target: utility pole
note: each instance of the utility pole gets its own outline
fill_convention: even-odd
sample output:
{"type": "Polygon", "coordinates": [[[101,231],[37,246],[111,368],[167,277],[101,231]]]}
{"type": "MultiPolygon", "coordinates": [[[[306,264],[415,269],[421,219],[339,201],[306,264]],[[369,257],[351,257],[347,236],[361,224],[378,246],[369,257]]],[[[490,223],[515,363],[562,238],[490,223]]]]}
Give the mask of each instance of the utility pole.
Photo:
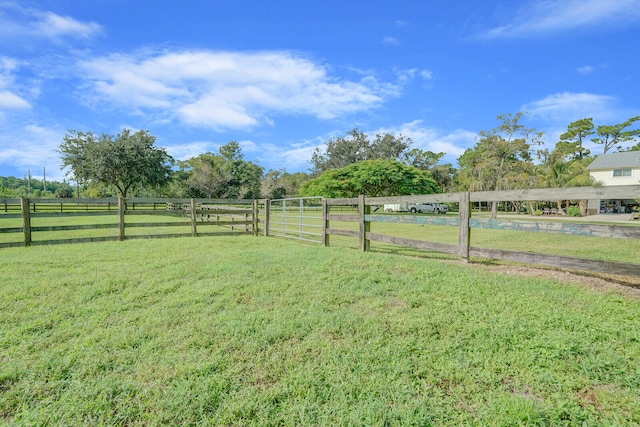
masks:
{"type": "Polygon", "coordinates": [[[31,191],[31,178],[30,169],[28,169],[28,195],[30,195],[31,191]]]}
{"type": "Polygon", "coordinates": [[[46,194],[46,167],[43,167],[43,194],[46,194]]]}

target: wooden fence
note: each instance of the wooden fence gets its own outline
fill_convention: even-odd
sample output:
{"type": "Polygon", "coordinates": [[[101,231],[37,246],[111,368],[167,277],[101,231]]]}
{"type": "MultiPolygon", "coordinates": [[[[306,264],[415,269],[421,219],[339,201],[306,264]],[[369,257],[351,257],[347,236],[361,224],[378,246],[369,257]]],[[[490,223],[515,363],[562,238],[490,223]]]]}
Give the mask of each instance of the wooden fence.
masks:
{"type": "Polygon", "coordinates": [[[58,199],[23,199],[0,199],[0,220],[21,220],[16,226],[4,227],[0,224],[0,234],[20,233],[21,237],[8,242],[0,242],[0,248],[8,247],[120,240],[139,238],[174,237],[247,233],[256,234],[258,229],[257,200],[244,200],[140,198],[58,199]],[[64,233],[111,229],[118,231],[110,235],[57,239],[49,237],[40,239],[34,237],[41,233],[53,234],[64,231],[64,233]],[[68,218],[91,217],[95,219],[92,223],[74,224],[63,224],[68,218]],[[44,218],[49,218],[46,225],[32,225],[33,220],[39,221],[44,218]],[[144,228],[147,233],[129,233],[130,229],[144,228]],[[133,220],[134,216],[144,219],[144,222],[133,220]],[[156,217],[158,221],[148,221],[149,216],[156,217]],[[109,217],[113,218],[112,222],[104,219],[109,217]],[[168,232],[182,228],[178,232],[168,232]]]}
{"type": "MultiPolygon", "coordinates": [[[[621,186],[617,187],[584,187],[560,189],[543,189],[387,197],[365,197],[322,200],[321,229],[321,243],[327,247],[330,243],[330,236],[344,236],[358,239],[360,251],[369,251],[373,241],[416,249],[453,254],[465,260],[476,257],[640,277],[640,265],[521,251],[511,251],[470,246],[472,229],[491,229],[543,233],[566,234],[617,239],[640,239],[640,226],[602,225],[570,221],[554,222],[547,221],[477,218],[472,217],[471,204],[485,202],[554,202],[558,200],[640,200],[640,186],[621,186]],[[458,227],[458,244],[446,244],[371,232],[371,223],[427,224],[458,227]],[[458,215],[399,215],[384,213],[383,205],[405,203],[445,203],[458,208],[458,215]],[[357,230],[332,227],[335,221],[357,223],[357,230]]],[[[101,199],[0,199],[0,235],[6,236],[13,233],[20,238],[9,241],[0,239],[0,247],[23,246],[133,239],[138,238],[196,236],[201,235],[258,234],[260,227],[267,236],[271,219],[269,200],[253,200],[105,198],[101,199]],[[112,235],[102,236],[86,236],[60,239],[50,237],[57,232],[71,232],[93,231],[114,228],[112,235]],[[103,219],[87,225],[86,219],[64,225],[65,219],[75,217],[94,217],[103,219]],[[45,225],[33,225],[32,220],[38,221],[42,218],[54,218],[45,225]],[[150,231],[145,234],[131,231],[140,228],[150,231]],[[157,216],[158,221],[148,221],[149,216],[157,216]],[[177,234],[166,230],[182,228],[177,234]],[[113,221],[104,221],[112,215],[113,221]],[[6,227],[12,219],[15,223],[6,227]]]]}
{"type": "Polygon", "coordinates": [[[472,229],[477,228],[589,236],[618,239],[640,239],[640,227],[619,225],[601,225],[590,223],[511,220],[472,217],[471,203],[484,202],[525,202],[530,201],[554,203],[558,200],[601,200],[640,199],[640,186],[621,186],[617,187],[589,187],[483,192],[391,197],[328,199],[323,200],[323,220],[322,243],[328,247],[332,235],[345,236],[359,239],[360,250],[368,252],[372,241],[412,248],[456,255],[465,260],[474,257],[520,262],[572,269],[640,277],[640,264],[604,261],[521,251],[511,251],[470,246],[472,229]],[[371,232],[371,223],[429,224],[458,227],[458,244],[439,243],[381,234],[371,232]],[[402,203],[445,203],[458,205],[458,216],[393,215],[372,213],[372,207],[402,203]],[[359,225],[357,231],[330,227],[332,221],[355,222],[359,225]],[[341,206],[357,206],[356,214],[332,213],[332,209],[341,206]]]}

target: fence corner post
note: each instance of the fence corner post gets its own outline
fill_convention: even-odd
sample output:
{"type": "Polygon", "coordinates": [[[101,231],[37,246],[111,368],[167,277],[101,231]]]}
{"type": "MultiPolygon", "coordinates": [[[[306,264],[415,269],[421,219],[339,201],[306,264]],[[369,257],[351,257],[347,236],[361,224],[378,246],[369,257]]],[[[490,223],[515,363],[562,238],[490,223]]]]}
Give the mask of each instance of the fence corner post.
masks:
{"type": "Polygon", "coordinates": [[[330,246],[330,236],[327,232],[329,227],[329,222],[328,218],[329,210],[329,206],[327,202],[327,199],[323,198],[322,201],[322,246],[326,247],[330,246]]]}
{"type": "Polygon", "coordinates": [[[365,201],[365,195],[358,195],[358,205],[359,227],[359,246],[361,251],[369,251],[370,247],[370,240],[367,239],[367,234],[370,230],[370,222],[366,221],[366,214],[370,213],[370,207],[366,206],[365,201]]]}
{"type": "Polygon", "coordinates": [[[25,247],[31,246],[32,241],[31,234],[30,209],[30,203],[28,198],[21,198],[21,207],[23,223],[24,243],[25,247]]]}
{"type": "Polygon", "coordinates": [[[471,216],[470,193],[468,192],[460,192],[459,211],[459,236],[458,240],[459,248],[459,256],[465,261],[469,261],[470,245],[470,230],[469,221],[471,216]]]}
{"type": "Polygon", "coordinates": [[[126,203],[124,197],[120,196],[118,199],[118,205],[119,227],[119,240],[124,242],[125,238],[125,221],[126,207],[126,203]]]}

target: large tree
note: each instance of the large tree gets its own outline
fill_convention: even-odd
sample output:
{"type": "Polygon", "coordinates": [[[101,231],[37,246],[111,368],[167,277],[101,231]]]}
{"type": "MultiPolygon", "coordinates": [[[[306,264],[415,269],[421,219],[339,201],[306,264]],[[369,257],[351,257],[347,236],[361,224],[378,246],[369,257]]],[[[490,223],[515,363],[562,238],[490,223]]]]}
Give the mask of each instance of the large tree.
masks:
{"type": "Polygon", "coordinates": [[[309,175],[303,172],[289,173],[283,169],[281,170],[269,170],[263,178],[261,182],[261,195],[266,198],[273,199],[280,199],[288,197],[293,197],[297,195],[302,184],[310,179],[309,175]]]}
{"type": "Polygon", "coordinates": [[[179,163],[180,169],[177,176],[187,195],[193,197],[221,198],[230,199],[258,198],[260,194],[260,188],[263,172],[263,168],[251,162],[245,161],[237,142],[233,141],[228,144],[221,146],[217,154],[211,153],[206,153],[179,163]]]}
{"type": "Polygon", "coordinates": [[[395,160],[368,160],[351,164],[342,168],[327,170],[318,177],[303,184],[299,193],[304,196],[322,196],[330,198],[355,197],[361,194],[372,197],[379,196],[386,196],[439,193],[440,191],[436,183],[431,177],[429,172],[401,163],[395,160]]]}
{"type": "Polygon", "coordinates": [[[609,150],[614,149],[619,151],[623,149],[623,144],[630,141],[634,141],[640,134],[640,129],[624,130],[640,119],[640,116],[635,116],[622,123],[614,125],[599,125],[596,130],[598,137],[593,139],[593,142],[603,145],[603,154],[606,154],[609,150]]]}
{"type": "MultiPolygon", "coordinates": [[[[472,149],[466,150],[458,160],[459,167],[458,182],[459,188],[464,191],[488,191],[535,187],[535,175],[532,151],[533,147],[541,144],[542,133],[519,123],[523,113],[518,113],[514,116],[507,114],[499,116],[500,125],[490,131],[481,131],[479,140],[472,149]]],[[[492,203],[492,218],[497,216],[497,202],[492,203]]]]}
{"type": "Polygon", "coordinates": [[[316,176],[327,170],[345,167],[351,164],[365,160],[374,160],[378,159],[387,160],[400,160],[403,155],[413,142],[409,138],[401,136],[395,136],[388,133],[376,135],[374,140],[370,141],[369,137],[365,134],[357,129],[349,131],[347,137],[339,137],[328,141],[324,149],[316,148],[312,155],[311,161],[312,166],[311,170],[313,175],[316,176]]]}
{"type": "Polygon", "coordinates": [[[63,169],[68,168],[67,175],[72,175],[77,182],[96,182],[111,185],[116,188],[119,195],[125,198],[134,186],[139,185],[145,187],[161,186],[167,183],[171,177],[173,160],[163,148],[154,147],[155,137],[143,130],[133,133],[129,129],[125,129],[115,137],[105,134],[97,136],[90,132],[85,133],[74,130],[68,131],[59,147],[58,151],[61,155],[63,169]]]}
{"type": "Polygon", "coordinates": [[[560,136],[560,140],[556,145],[556,149],[564,155],[570,155],[575,159],[581,159],[587,157],[591,152],[583,146],[586,138],[594,133],[594,126],[592,118],[585,118],[573,122],[568,125],[567,131],[560,136]]]}
{"type": "MultiPolygon", "coordinates": [[[[594,159],[589,156],[581,158],[574,158],[574,156],[563,151],[563,145],[557,144],[555,149],[544,157],[544,161],[536,166],[538,181],[538,187],[547,188],[558,188],[569,187],[590,186],[595,184],[594,180],[587,169],[588,164],[594,159]]],[[[579,203],[582,215],[586,215],[587,204],[587,200],[580,200],[579,203]]],[[[558,210],[562,213],[562,200],[557,200],[558,210]]]]}
{"type": "Polygon", "coordinates": [[[432,177],[443,191],[449,191],[453,189],[453,184],[457,171],[450,163],[444,164],[438,164],[446,154],[443,152],[435,153],[431,151],[423,150],[418,148],[414,148],[403,154],[403,161],[408,165],[417,167],[430,172],[432,177]]]}

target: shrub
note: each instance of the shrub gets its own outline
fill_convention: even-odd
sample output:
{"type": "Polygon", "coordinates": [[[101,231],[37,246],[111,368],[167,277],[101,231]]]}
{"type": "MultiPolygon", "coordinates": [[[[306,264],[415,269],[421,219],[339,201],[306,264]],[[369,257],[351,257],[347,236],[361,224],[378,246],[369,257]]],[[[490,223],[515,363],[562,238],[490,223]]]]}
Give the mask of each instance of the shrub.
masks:
{"type": "Polygon", "coordinates": [[[581,212],[579,207],[577,206],[569,206],[567,210],[568,217],[569,216],[573,216],[577,217],[581,216],[581,212]]]}
{"type": "Polygon", "coordinates": [[[541,216],[543,212],[540,210],[535,210],[533,213],[533,215],[537,216],[541,216]]]}

